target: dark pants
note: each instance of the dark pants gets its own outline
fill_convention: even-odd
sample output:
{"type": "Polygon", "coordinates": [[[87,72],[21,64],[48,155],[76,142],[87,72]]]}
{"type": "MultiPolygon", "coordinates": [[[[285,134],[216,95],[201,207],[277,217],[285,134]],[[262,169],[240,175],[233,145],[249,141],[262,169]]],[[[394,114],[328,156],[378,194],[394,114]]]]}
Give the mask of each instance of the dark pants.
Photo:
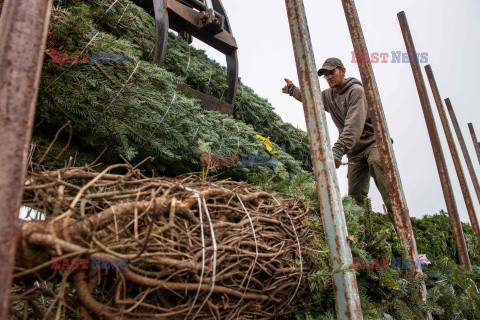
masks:
{"type": "Polygon", "coordinates": [[[370,177],[373,177],[376,185],[390,214],[392,211],[391,202],[389,196],[384,171],[381,162],[377,145],[377,143],[375,142],[360,152],[347,158],[349,163],[347,176],[348,180],[348,195],[355,199],[359,205],[363,205],[364,201],[368,194],[370,182],[370,177]]]}

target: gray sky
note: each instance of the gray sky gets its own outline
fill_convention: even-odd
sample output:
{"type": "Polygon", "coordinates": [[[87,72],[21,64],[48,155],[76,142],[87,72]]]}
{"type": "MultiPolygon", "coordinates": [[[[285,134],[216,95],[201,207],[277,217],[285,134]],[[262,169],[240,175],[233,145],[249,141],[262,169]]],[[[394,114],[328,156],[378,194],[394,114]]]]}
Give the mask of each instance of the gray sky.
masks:
{"type": "MultiPolygon", "coordinates": [[[[405,10],[417,52],[428,52],[428,63],[421,63],[422,69],[427,64],[431,64],[442,97],[451,99],[476,171],[480,175],[479,165],[466,123],[472,122],[480,138],[480,88],[480,44],[479,40],[480,20],[480,0],[410,0],[396,1],[374,0],[357,0],[356,4],[369,52],[386,52],[390,54],[388,63],[378,63],[373,66],[395,151],[410,214],[415,217],[432,214],[446,208],[431,146],[410,65],[406,63],[391,63],[393,51],[407,52],[396,15],[405,10]]],[[[284,121],[306,130],[302,104],[281,92],[285,77],[298,84],[291,40],[284,0],[223,0],[239,49],[239,72],[242,82],[254,89],[256,93],[270,101],[284,121]]],[[[318,70],[326,58],[334,56],[342,59],[347,71],[347,77],[351,76],[360,80],[357,64],[352,63],[352,46],[341,1],[304,0],[318,70]]],[[[456,198],[458,210],[462,221],[468,221],[468,216],[445,136],[425,73],[424,75],[456,198]]],[[[224,56],[195,39],[194,46],[207,50],[207,54],[225,66],[224,56]]],[[[479,202],[462,156],[462,161],[478,217],[480,210],[479,202]]],[[[370,194],[373,199],[373,209],[381,211],[382,200],[372,180],[370,194]]],[[[337,170],[341,194],[347,195],[346,167],[337,170]]],[[[329,133],[332,144],[338,138],[338,132],[327,113],[329,133]]],[[[322,77],[319,84],[323,90],[329,87],[322,77]]],[[[457,150],[461,151],[457,142],[457,150]]]]}

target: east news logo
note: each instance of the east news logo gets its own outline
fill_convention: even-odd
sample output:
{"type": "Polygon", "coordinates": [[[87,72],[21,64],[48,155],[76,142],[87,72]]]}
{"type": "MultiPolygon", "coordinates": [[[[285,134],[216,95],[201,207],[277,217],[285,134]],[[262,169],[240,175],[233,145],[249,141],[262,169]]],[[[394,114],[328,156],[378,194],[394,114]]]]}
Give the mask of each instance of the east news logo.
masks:
{"type": "Polygon", "coordinates": [[[101,258],[81,259],[77,258],[69,259],[63,259],[59,257],[52,257],[52,269],[89,269],[89,264],[91,269],[128,269],[128,259],[114,258],[101,258]]]}

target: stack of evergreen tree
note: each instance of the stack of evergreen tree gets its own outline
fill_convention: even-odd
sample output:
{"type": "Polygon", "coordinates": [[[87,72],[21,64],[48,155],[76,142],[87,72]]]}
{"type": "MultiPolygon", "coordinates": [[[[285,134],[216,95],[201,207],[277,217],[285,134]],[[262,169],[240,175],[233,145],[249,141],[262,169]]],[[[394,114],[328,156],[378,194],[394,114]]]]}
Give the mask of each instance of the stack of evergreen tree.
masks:
{"type": "MultiPolygon", "coordinates": [[[[72,125],[72,146],[64,157],[77,153],[79,161],[92,158],[106,149],[102,156],[102,163],[113,163],[119,160],[118,156],[122,155],[130,161],[137,162],[148,156],[155,156],[153,167],[158,174],[171,175],[201,170],[201,154],[208,153],[216,156],[245,154],[267,156],[276,151],[281,165],[275,170],[281,175],[297,174],[311,167],[307,135],[284,122],[274,113],[271,105],[240,82],[233,117],[202,110],[198,100],[177,90],[176,83],[186,83],[193,88],[222,99],[226,88],[226,69],[208,59],[203,51],[192,48],[181,38],[170,34],[164,68],[158,68],[151,61],[155,43],[155,21],[141,8],[128,1],[119,1],[111,8],[111,1],[97,1],[58,1],[52,15],[37,108],[36,124],[33,141],[44,147],[60,127],[70,120],[72,125]],[[89,58],[87,63],[67,63],[74,60],[73,54],[90,52],[126,53],[129,60],[125,63],[92,63],[89,58]],[[273,150],[269,152],[257,135],[271,138],[273,150]],[[54,63],[60,61],[55,55],[59,51],[70,58],[63,63],[54,63]]],[[[234,168],[222,168],[233,176],[244,177],[252,171],[272,172],[272,168],[239,166],[234,168]]],[[[58,148],[63,147],[60,142],[68,140],[68,129],[58,141],[58,148]]]]}
{"type": "MultiPolygon", "coordinates": [[[[32,142],[36,145],[34,159],[49,167],[62,166],[70,159],[77,165],[94,161],[98,156],[104,166],[121,161],[121,156],[136,164],[149,155],[156,158],[142,167],[158,175],[176,176],[187,172],[219,173],[234,179],[251,181],[266,191],[282,191],[292,196],[305,199],[316,207],[316,195],[310,170],[311,166],[307,134],[282,121],[269,103],[240,82],[233,117],[201,110],[199,102],[189,95],[177,91],[175,83],[185,83],[193,88],[222,99],[227,88],[225,68],[207,58],[204,52],[191,47],[179,37],[170,34],[164,68],[159,68],[152,63],[155,38],[155,23],[151,16],[128,0],[55,0],[49,32],[32,142]],[[278,153],[280,165],[274,168],[238,166],[213,168],[208,172],[201,165],[201,155],[207,153],[218,156],[245,154],[267,156],[271,155],[257,135],[271,138],[273,151],[278,153]],[[53,63],[58,50],[71,58],[73,53],[109,52],[128,54],[128,61],[124,63],[73,63],[53,63]],[[66,124],[62,132],[56,133],[66,124]]],[[[429,310],[439,319],[480,319],[480,273],[478,248],[470,226],[464,226],[474,271],[470,273],[457,263],[455,247],[447,216],[441,214],[412,221],[420,254],[425,252],[433,264],[425,272],[430,301],[425,305],[414,301],[414,294],[421,283],[408,281],[407,270],[381,269],[358,269],[358,280],[365,319],[416,319],[422,310],[429,310]]],[[[367,207],[358,207],[348,197],[344,203],[349,231],[354,237],[352,244],[353,256],[365,259],[398,257],[404,255],[393,225],[387,217],[373,212],[367,207]]],[[[310,216],[305,219],[316,232],[317,249],[305,253],[304,259],[311,269],[307,279],[311,295],[298,302],[304,306],[289,317],[299,319],[334,319],[334,303],[330,268],[328,264],[328,248],[318,216],[310,216]]]]}

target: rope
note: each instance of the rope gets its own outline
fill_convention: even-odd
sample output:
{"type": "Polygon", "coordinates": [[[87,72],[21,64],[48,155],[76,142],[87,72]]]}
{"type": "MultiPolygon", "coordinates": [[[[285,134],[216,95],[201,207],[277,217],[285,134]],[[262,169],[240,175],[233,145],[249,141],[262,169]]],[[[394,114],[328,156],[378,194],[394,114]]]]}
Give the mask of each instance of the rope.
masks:
{"type": "Polygon", "coordinates": [[[126,12],[126,11],[128,8],[130,4],[129,2],[125,8],[120,18],[115,26],[115,28],[117,27],[123,17],[126,12]]]}
{"type": "Polygon", "coordinates": [[[150,140],[150,139],[158,128],[163,121],[165,117],[168,113],[172,105],[175,100],[176,96],[176,92],[175,91],[172,100],[169,105],[166,111],[161,120],[152,132],[148,139],[146,140],[150,140]]]}
{"type": "MultiPolygon", "coordinates": [[[[221,152],[222,149],[224,144],[223,141],[223,135],[221,135],[220,144],[219,151],[217,152],[221,152]]],[[[224,130],[224,126],[225,122],[224,124],[224,119],[222,119],[222,130],[224,130]]]]}
{"type": "Polygon", "coordinates": [[[191,60],[191,47],[189,44],[188,49],[189,47],[189,53],[187,67],[185,72],[185,76],[184,76],[186,79],[188,72],[191,60]]]}
{"type": "MultiPolygon", "coordinates": [[[[296,238],[299,252],[300,266],[300,275],[298,283],[296,288],[291,298],[287,304],[288,305],[292,302],[300,286],[302,277],[303,275],[303,263],[302,259],[301,246],[293,221],[291,217],[285,209],[284,211],[288,217],[292,225],[293,230],[296,238]]],[[[279,201],[272,195],[273,199],[277,202],[278,205],[281,205],[279,201]]]]}
{"type": "Polygon", "coordinates": [[[185,190],[189,191],[194,193],[197,198],[198,205],[199,207],[199,217],[201,225],[200,224],[201,229],[202,245],[202,267],[198,289],[189,311],[184,319],[185,320],[186,320],[191,313],[195,305],[201,291],[201,287],[203,280],[204,273],[205,267],[205,260],[206,250],[204,232],[203,220],[202,213],[202,208],[200,198],[198,194],[198,191],[186,187],[185,190]]]}
{"type": "Polygon", "coordinates": [[[109,13],[107,12],[110,11],[111,8],[112,10],[113,6],[120,0],[116,0],[105,12],[105,13],[109,13]]]}
{"type": "MultiPolygon", "coordinates": [[[[41,288],[39,281],[36,281],[35,283],[39,289],[40,288],[41,288]]],[[[43,295],[41,295],[42,303],[43,305],[45,303],[43,295]]]]}
{"type": "Polygon", "coordinates": [[[253,221],[244,204],[238,194],[236,194],[236,195],[250,222],[251,227],[255,244],[255,257],[253,262],[251,266],[251,270],[248,278],[242,298],[240,299],[236,305],[228,315],[226,319],[227,320],[228,320],[234,311],[240,304],[243,300],[248,288],[249,284],[254,272],[254,268],[257,262],[258,256],[259,255],[258,248],[257,237],[256,239],[255,229],[253,223],[253,221]]]}
{"type": "Polygon", "coordinates": [[[199,128],[198,126],[196,130],[196,131],[192,139],[194,139],[196,136],[198,132],[199,128]]]}
{"type": "Polygon", "coordinates": [[[73,163],[73,165],[71,166],[75,167],[76,159],[78,151],[77,149],[76,151],[73,163]]]}
{"type": "MultiPolygon", "coordinates": [[[[248,288],[249,284],[254,272],[254,266],[256,265],[258,258],[259,253],[258,250],[258,244],[252,219],[242,200],[241,199],[237,193],[236,195],[242,207],[246,213],[251,225],[253,235],[255,246],[255,257],[253,262],[251,268],[250,274],[246,284],[244,293],[242,297],[237,304],[227,316],[226,320],[228,320],[238,305],[240,304],[244,297],[248,288]]],[[[222,187],[212,183],[213,186],[226,190],[229,190],[222,187]]]]}
{"type": "Polygon", "coordinates": [[[30,166],[33,173],[33,171],[32,160],[34,153],[35,153],[36,145],[37,144],[33,143],[31,145],[31,149],[29,154],[27,164],[27,169],[29,165],[30,166]]]}
{"type": "Polygon", "coordinates": [[[197,311],[193,318],[194,319],[195,319],[208,300],[212,294],[215,286],[216,272],[217,249],[217,247],[213,225],[211,219],[206,202],[204,197],[202,197],[202,199],[205,210],[206,215],[209,222],[211,233],[213,247],[214,251],[213,256],[213,262],[212,281],[212,285],[210,291],[205,299],[197,311]]]}
{"type": "Polygon", "coordinates": [[[240,133],[239,128],[237,123],[235,121],[235,124],[237,128],[238,135],[237,136],[237,141],[238,139],[237,144],[237,149],[236,153],[238,154],[239,146],[240,142],[239,135],[240,133]]]}
{"type": "Polygon", "coordinates": [[[130,80],[135,72],[136,72],[140,64],[140,60],[139,60],[135,68],[132,73],[131,73],[129,77],[122,87],[117,93],[113,99],[110,103],[105,110],[106,110],[111,106],[118,96],[123,90],[130,80]]]}

